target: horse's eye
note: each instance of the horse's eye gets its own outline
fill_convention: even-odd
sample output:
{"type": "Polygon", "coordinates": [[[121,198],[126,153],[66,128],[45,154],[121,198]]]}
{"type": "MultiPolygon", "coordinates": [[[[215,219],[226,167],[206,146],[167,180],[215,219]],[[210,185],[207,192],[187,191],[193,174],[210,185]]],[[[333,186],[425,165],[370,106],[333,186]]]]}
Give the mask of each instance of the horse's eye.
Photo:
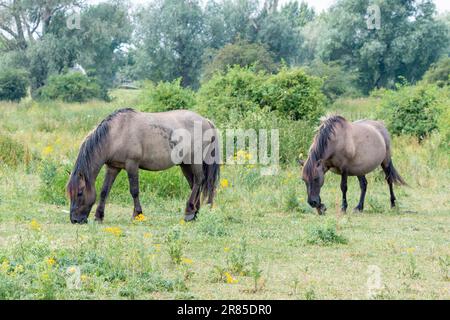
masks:
{"type": "Polygon", "coordinates": [[[84,194],[83,193],[81,190],[80,192],[78,192],[77,196],[80,197],[84,194]]]}

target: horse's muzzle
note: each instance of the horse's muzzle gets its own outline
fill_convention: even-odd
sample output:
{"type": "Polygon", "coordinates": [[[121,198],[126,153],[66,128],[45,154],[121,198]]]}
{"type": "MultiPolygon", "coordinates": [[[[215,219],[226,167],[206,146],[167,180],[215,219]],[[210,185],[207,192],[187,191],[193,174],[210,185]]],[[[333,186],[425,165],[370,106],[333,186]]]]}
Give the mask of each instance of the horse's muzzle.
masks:
{"type": "Polygon", "coordinates": [[[315,199],[313,200],[308,200],[309,205],[314,208],[318,208],[320,205],[320,200],[316,199],[318,200],[315,199]]]}
{"type": "Polygon", "coordinates": [[[87,217],[81,218],[73,218],[71,217],[70,219],[72,224],[86,224],[88,221],[87,217]]]}

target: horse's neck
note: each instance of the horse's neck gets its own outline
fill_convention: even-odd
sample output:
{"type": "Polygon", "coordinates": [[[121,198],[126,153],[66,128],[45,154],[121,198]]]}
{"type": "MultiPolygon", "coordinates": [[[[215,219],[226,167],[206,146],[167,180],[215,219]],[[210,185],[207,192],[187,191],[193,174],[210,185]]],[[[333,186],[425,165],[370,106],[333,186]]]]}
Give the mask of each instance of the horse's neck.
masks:
{"type": "Polygon", "coordinates": [[[330,150],[330,157],[333,154],[339,154],[344,156],[349,159],[353,158],[355,151],[355,147],[352,132],[352,127],[351,123],[345,123],[345,125],[336,130],[335,135],[333,139],[333,143],[329,145],[332,150],[330,150]]]}
{"type": "Polygon", "coordinates": [[[96,154],[92,160],[91,158],[91,168],[89,168],[89,173],[90,175],[89,180],[93,182],[91,183],[95,183],[97,177],[101,169],[105,163],[105,159],[97,155],[96,154]]]}

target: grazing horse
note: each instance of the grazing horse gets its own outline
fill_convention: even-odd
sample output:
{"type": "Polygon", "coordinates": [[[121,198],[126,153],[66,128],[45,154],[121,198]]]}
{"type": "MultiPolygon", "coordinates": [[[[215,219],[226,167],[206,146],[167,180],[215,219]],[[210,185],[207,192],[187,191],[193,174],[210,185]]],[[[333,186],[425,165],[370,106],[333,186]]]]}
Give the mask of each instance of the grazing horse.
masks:
{"type": "Polygon", "coordinates": [[[130,192],[134,202],[134,208],[133,217],[143,213],[139,199],[139,169],[154,171],[166,170],[174,166],[179,165],[191,188],[191,193],[186,205],[185,220],[190,221],[194,219],[200,208],[201,194],[212,205],[220,169],[219,162],[219,144],[217,132],[213,125],[210,121],[191,111],[181,110],[157,113],[142,113],[129,108],[118,110],[106,118],[87,137],[82,144],[67,186],[67,190],[70,197],[70,219],[72,223],[86,223],[92,207],[96,200],[95,181],[102,166],[106,164],[106,174],[100,196],[100,201],[96,210],[95,218],[98,222],[103,220],[106,200],[117,175],[123,169],[127,171],[130,188],[130,192]],[[208,133],[208,140],[204,140],[208,133]],[[182,141],[184,147],[180,148],[182,141]]]}
{"type": "Polygon", "coordinates": [[[321,203],[320,190],[324,183],[325,173],[329,170],[341,176],[342,206],[342,212],[347,210],[347,176],[357,176],[361,190],[360,199],[355,211],[362,212],[364,207],[364,202],[367,186],[365,175],[372,171],[381,165],[389,186],[391,207],[395,207],[395,197],[393,189],[393,183],[402,185],[406,184],[394,167],[391,156],[390,136],[384,125],[380,121],[366,120],[361,120],[349,123],[343,116],[333,115],[323,120],[311,146],[306,163],[300,160],[300,164],[304,165],[302,176],[307,188],[308,202],[312,208],[316,208],[319,214],[323,214],[327,208],[321,203]]]}

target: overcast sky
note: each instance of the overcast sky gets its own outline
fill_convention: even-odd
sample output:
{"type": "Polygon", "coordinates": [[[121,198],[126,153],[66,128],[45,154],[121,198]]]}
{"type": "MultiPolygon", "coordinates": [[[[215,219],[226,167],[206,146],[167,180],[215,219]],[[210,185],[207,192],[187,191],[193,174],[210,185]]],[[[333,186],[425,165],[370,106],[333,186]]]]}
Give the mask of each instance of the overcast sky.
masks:
{"type": "MultiPolygon", "coordinates": [[[[318,11],[321,11],[329,7],[336,0],[303,0],[312,6],[318,11]]],[[[438,10],[440,13],[445,12],[450,12],[450,0],[434,0],[438,10]]],[[[137,4],[144,4],[152,1],[150,0],[130,0],[132,3],[137,4]]],[[[88,2],[93,3],[103,2],[101,1],[103,0],[88,0],[88,2]]],[[[288,0],[280,0],[280,4],[288,3],[290,1],[288,0]]]]}

